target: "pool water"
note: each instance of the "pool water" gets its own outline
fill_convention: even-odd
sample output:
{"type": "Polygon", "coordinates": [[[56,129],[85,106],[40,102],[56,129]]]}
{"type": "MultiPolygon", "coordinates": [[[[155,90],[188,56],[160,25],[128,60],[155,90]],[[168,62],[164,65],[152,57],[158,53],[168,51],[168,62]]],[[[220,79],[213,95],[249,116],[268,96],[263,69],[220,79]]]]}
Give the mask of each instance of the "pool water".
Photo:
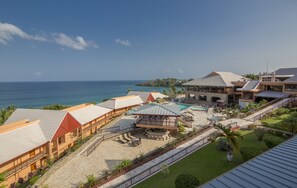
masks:
{"type": "Polygon", "coordinates": [[[181,111],[182,111],[190,107],[192,105],[186,104],[177,103],[177,104],[179,107],[181,111]]]}
{"type": "Polygon", "coordinates": [[[207,111],[207,108],[200,106],[193,106],[189,109],[196,111],[207,111]]]}

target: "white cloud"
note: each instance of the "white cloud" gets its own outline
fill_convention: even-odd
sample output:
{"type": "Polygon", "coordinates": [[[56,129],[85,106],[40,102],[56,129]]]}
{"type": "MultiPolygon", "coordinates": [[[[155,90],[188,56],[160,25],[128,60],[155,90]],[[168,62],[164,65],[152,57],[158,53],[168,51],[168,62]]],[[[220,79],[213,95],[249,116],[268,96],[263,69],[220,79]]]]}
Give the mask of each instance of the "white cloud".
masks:
{"type": "Polygon", "coordinates": [[[12,24],[6,23],[1,23],[0,21],[0,43],[5,44],[6,44],[14,39],[14,37],[17,37],[28,40],[44,41],[48,41],[47,40],[45,37],[38,35],[30,35],[25,32],[18,27],[12,24]]]}
{"type": "Polygon", "coordinates": [[[178,73],[183,74],[185,72],[181,69],[178,69],[178,73]]]}
{"type": "Polygon", "coordinates": [[[29,34],[24,31],[18,27],[12,24],[0,22],[0,44],[7,44],[11,41],[16,37],[17,37],[28,40],[33,40],[43,42],[53,42],[62,46],[64,46],[77,50],[83,50],[87,48],[97,48],[97,46],[95,42],[91,41],[86,41],[83,37],[79,36],[74,37],[70,37],[63,33],[58,33],[50,34],[43,33],[43,35],[37,35],[39,34],[31,35],[29,34]]]}
{"type": "Polygon", "coordinates": [[[117,39],[116,38],[115,43],[126,46],[130,46],[131,44],[129,40],[125,40],[117,39]]]}
{"type": "Polygon", "coordinates": [[[97,46],[94,42],[90,41],[86,41],[83,37],[79,36],[72,38],[63,33],[56,33],[52,35],[54,41],[60,45],[68,47],[73,49],[80,50],[84,50],[84,49],[92,47],[93,48],[97,48],[97,46]]]}

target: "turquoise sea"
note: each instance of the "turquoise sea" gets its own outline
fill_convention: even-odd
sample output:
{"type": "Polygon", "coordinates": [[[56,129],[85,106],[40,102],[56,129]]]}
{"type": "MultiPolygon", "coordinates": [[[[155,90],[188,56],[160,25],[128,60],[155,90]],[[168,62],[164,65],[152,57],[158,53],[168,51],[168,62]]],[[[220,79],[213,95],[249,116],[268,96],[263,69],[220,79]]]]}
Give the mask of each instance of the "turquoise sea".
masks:
{"type": "Polygon", "coordinates": [[[157,87],[150,87],[136,86],[134,85],[143,81],[70,81],[68,82],[4,82],[0,83],[0,108],[6,107],[11,104],[17,107],[28,108],[36,108],[41,107],[47,105],[54,104],[75,105],[88,102],[100,102],[104,99],[125,95],[129,89],[133,90],[146,91],[158,91],[162,92],[164,89],[167,90],[167,88],[157,87]]]}

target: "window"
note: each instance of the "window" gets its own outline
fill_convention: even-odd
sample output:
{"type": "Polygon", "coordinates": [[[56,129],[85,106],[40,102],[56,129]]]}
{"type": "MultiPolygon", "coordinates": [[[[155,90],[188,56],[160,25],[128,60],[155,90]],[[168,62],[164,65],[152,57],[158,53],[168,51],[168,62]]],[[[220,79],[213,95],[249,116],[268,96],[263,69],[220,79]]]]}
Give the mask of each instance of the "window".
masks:
{"type": "Polygon", "coordinates": [[[58,140],[59,145],[65,143],[65,136],[61,136],[63,137],[59,137],[58,140]]]}
{"type": "Polygon", "coordinates": [[[35,171],[36,169],[36,163],[32,163],[34,164],[31,164],[31,172],[35,171]]]}
{"type": "Polygon", "coordinates": [[[77,135],[77,130],[74,130],[72,133],[75,138],[77,135]]]}
{"type": "Polygon", "coordinates": [[[31,150],[33,151],[29,151],[31,152],[29,154],[30,158],[35,156],[35,150],[31,150]]]}

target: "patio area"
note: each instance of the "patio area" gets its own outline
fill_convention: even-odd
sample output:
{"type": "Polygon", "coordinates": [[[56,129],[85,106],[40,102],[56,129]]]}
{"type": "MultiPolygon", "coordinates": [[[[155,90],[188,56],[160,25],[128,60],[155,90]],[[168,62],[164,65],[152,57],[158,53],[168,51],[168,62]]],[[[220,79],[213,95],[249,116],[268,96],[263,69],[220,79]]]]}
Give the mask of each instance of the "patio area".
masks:
{"type": "Polygon", "coordinates": [[[89,156],[83,155],[78,155],[76,156],[53,173],[48,178],[43,184],[48,186],[49,188],[64,187],[78,187],[80,182],[86,182],[86,175],[90,175],[93,174],[97,177],[101,176],[103,170],[106,169],[111,170],[124,159],[128,159],[132,160],[141,155],[145,155],[154,150],[165,145],[174,139],[173,137],[168,138],[170,139],[157,141],[149,138],[145,136],[143,131],[139,131],[132,134],[131,136],[137,139],[141,138],[141,144],[136,146],[132,144],[132,141],[125,143],[120,143],[117,137],[112,139],[103,141],[89,156]]]}

